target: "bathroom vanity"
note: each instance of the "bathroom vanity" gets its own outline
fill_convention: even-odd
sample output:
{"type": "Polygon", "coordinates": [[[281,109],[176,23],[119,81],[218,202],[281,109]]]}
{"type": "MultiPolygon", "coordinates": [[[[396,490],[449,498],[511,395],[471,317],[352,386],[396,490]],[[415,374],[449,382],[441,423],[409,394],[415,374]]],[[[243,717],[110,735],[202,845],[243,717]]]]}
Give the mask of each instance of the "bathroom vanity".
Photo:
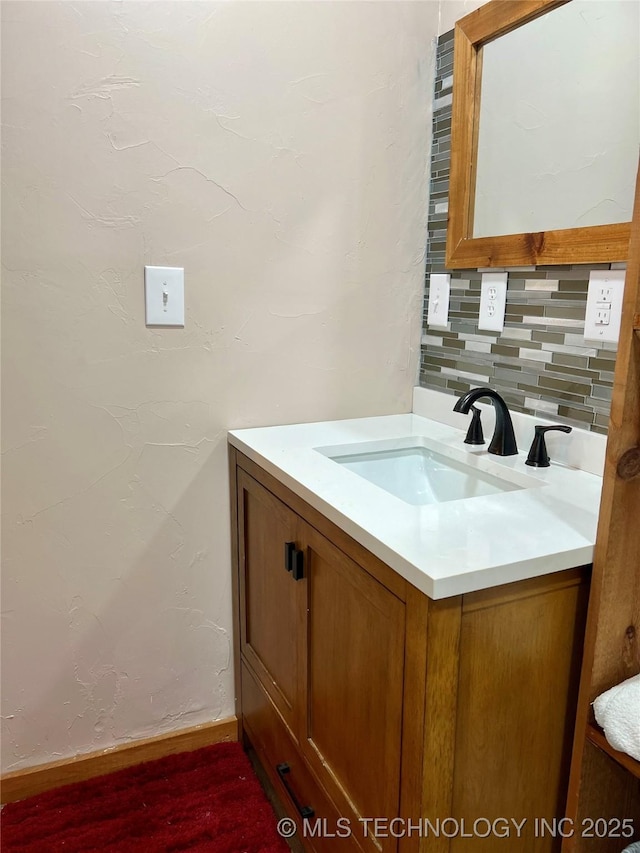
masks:
{"type": "Polygon", "coordinates": [[[245,740],[251,744],[288,814],[297,822],[299,838],[308,851],[541,851],[558,850],[561,839],[541,831],[542,821],[563,815],[588,592],[589,560],[595,535],[600,477],[559,466],[540,471],[524,469],[526,453],[500,461],[463,447],[463,431],[412,414],[387,417],[232,432],[229,436],[235,593],[237,710],[245,740]],[[442,502],[414,495],[397,496],[394,482],[375,483],[351,465],[387,457],[404,459],[410,447],[434,454],[444,480],[442,502]],[[456,486],[449,471],[464,472],[456,486]]]}

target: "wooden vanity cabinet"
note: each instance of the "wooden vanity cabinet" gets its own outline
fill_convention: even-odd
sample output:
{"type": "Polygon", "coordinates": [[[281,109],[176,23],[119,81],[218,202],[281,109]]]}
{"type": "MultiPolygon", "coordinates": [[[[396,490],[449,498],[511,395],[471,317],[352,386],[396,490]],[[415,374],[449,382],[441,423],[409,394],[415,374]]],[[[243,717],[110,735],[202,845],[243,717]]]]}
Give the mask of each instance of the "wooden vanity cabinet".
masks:
{"type": "MultiPolygon", "coordinates": [[[[243,470],[238,471],[239,556],[240,560],[241,654],[247,674],[267,696],[287,736],[315,779],[320,782],[342,815],[356,824],[361,816],[397,814],[400,784],[405,630],[405,603],[243,470]]],[[[283,775],[281,769],[278,780],[284,788],[286,783],[301,806],[317,804],[303,803],[296,789],[298,779],[292,769],[283,775]]],[[[291,764],[289,752],[273,756],[271,771],[282,763],[291,764]]],[[[251,732],[253,717],[243,709],[243,722],[251,732]]],[[[396,844],[381,846],[382,850],[396,850],[396,844]]]]}
{"type": "Polygon", "coordinates": [[[492,851],[534,853],[558,850],[560,839],[535,838],[533,817],[552,819],[563,814],[589,570],[578,569],[433,602],[248,458],[230,447],[236,627],[237,712],[244,738],[253,748],[284,807],[302,828],[302,814],[309,814],[304,848],[319,853],[335,850],[390,853],[492,851]],[[468,837],[474,819],[529,818],[520,838],[468,837]],[[436,834],[423,823],[426,817],[436,829],[448,817],[447,831],[436,834]]]}

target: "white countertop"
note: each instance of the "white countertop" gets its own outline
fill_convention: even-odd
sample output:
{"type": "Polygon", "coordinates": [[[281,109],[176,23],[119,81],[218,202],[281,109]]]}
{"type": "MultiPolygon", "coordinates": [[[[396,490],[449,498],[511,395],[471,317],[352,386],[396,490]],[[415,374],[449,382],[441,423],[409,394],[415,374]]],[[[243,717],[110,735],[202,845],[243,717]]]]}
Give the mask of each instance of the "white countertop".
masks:
{"type": "Polygon", "coordinates": [[[525,466],[528,444],[517,456],[504,458],[486,454],[486,447],[473,449],[463,443],[465,430],[411,413],[340,421],[234,430],[229,433],[229,442],[323,514],[428,596],[438,599],[582,565],[592,561],[602,481],[600,476],[553,462],[547,469],[525,466]],[[471,462],[532,486],[482,497],[417,506],[405,502],[325,456],[315,448],[393,440],[404,446],[410,438],[437,443],[455,454],[466,453],[471,462]]]}

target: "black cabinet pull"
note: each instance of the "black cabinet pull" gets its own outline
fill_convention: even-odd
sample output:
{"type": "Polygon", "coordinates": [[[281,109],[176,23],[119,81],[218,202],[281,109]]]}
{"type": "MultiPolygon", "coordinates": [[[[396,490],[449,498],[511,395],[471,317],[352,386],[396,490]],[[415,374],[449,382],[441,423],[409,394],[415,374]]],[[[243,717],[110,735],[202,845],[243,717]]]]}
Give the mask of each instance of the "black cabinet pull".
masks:
{"type": "Polygon", "coordinates": [[[285,567],[287,571],[292,573],[293,578],[297,581],[304,578],[304,551],[296,549],[295,542],[285,542],[285,567]]]}
{"type": "Polygon", "coordinates": [[[295,546],[295,542],[285,542],[285,567],[288,572],[291,572],[293,567],[293,556],[296,550],[295,546]]]}
{"type": "Polygon", "coordinates": [[[303,550],[295,550],[293,555],[292,570],[292,577],[297,581],[304,578],[304,554],[303,550]]]}
{"type": "Polygon", "coordinates": [[[295,808],[303,819],[309,819],[315,816],[315,810],[309,806],[302,806],[296,796],[291,787],[287,778],[291,771],[290,766],[286,763],[281,763],[276,766],[276,770],[280,779],[288,794],[295,808]]]}

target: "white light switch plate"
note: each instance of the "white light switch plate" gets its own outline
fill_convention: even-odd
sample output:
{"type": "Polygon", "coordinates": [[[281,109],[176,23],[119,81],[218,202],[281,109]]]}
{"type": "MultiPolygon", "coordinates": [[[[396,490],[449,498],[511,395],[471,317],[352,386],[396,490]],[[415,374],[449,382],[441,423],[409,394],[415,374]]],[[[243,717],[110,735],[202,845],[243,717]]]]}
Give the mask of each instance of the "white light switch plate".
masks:
{"type": "Polygon", "coordinates": [[[162,325],[184,327],[184,268],[145,266],[145,294],[146,326],[153,326],[162,325]]]}
{"type": "Polygon", "coordinates": [[[430,275],[429,284],[428,313],[427,321],[429,326],[447,328],[448,324],[448,319],[450,295],[450,275],[438,273],[430,275]]]}
{"type": "Polygon", "coordinates": [[[504,327],[508,273],[482,273],[482,279],[478,329],[501,332],[504,327]]]}
{"type": "Polygon", "coordinates": [[[588,340],[602,342],[618,342],[624,290],[625,270],[594,270],[590,274],[587,298],[584,338],[588,340]]]}

